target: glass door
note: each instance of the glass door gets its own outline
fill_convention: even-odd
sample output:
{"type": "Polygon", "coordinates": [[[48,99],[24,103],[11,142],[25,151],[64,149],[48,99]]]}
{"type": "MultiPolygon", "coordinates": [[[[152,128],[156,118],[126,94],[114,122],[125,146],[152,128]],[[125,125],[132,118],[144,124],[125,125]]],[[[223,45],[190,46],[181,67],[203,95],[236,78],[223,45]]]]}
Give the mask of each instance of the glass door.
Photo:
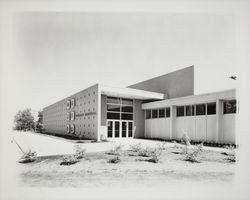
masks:
{"type": "Polygon", "coordinates": [[[113,137],[113,121],[108,121],[108,137],[111,138],[113,137]]]}
{"type": "Polygon", "coordinates": [[[128,137],[133,137],[133,122],[128,122],[128,137]]]}
{"type": "Polygon", "coordinates": [[[127,122],[126,121],[122,121],[122,137],[127,137],[127,122]]]}
{"type": "Polygon", "coordinates": [[[115,137],[118,138],[120,137],[120,121],[114,121],[114,125],[115,137]]]}

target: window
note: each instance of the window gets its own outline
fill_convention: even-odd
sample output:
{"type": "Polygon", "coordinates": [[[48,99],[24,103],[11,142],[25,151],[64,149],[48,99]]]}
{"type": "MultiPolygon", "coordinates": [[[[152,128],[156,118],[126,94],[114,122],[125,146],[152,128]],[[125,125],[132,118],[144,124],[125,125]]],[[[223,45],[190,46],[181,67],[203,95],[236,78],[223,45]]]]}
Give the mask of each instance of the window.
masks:
{"type": "Polygon", "coordinates": [[[107,111],[121,112],[120,111],[120,105],[115,105],[107,104],[107,111]]]}
{"type": "Polygon", "coordinates": [[[206,108],[205,104],[199,104],[197,105],[196,106],[196,115],[205,115],[206,113],[206,108]]]}
{"type": "Polygon", "coordinates": [[[133,113],[133,106],[124,106],[123,104],[122,108],[122,112],[126,112],[133,113]]]}
{"type": "Polygon", "coordinates": [[[165,109],[159,109],[159,118],[164,118],[165,116],[165,109]]]}
{"type": "Polygon", "coordinates": [[[68,111],[67,116],[67,121],[71,120],[70,119],[70,113],[68,111]]]}
{"type": "Polygon", "coordinates": [[[122,113],[122,120],[133,120],[133,114],[128,114],[122,113]]]}
{"type": "Polygon", "coordinates": [[[215,102],[213,103],[208,103],[207,106],[207,115],[215,115],[216,113],[216,103],[215,102]]]}
{"type": "Polygon", "coordinates": [[[151,119],[151,110],[146,110],[146,119],[151,119]]]}
{"type": "Polygon", "coordinates": [[[70,109],[70,100],[68,100],[67,103],[67,109],[70,109]]]}
{"type": "Polygon", "coordinates": [[[169,118],[170,116],[170,108],[168,108],[170,107],[166,108],[166,117],[169,118]]]}
{"type": "Polygon", "coordinates": [[[125,105],[133,105],[133,100],[131,99],[124,99],[123,97],[122,102],[122,104],[125,105]]]}
{"type": "Polygon", "coordinates": [[[116,97],[107,97],[107,103],[120,104],[120,99],[116,97]]]}
{"type": "Polygon", "coordinates": [[[158,111],[159,110],[156,109],[152,110],[152,118],[158,118],[158,111]]]}
{"type": "Polygon", "coordinates": [[[74,108],[75,106],[75,99],[71,99],[71,108],[74,108]]]}
{"type": "Polygon", "coordinates": [[[75,131],[75,126],[76,125],[72,124],[70,126],[70,133],[74,133],[75,131]]]}
{"type": "Polygon", "coordinates": [[[67,133],[71,132],[70,131],[70,125],[67,125],[67,133]]]}
{"type": "Polygon", "coordinates": [[[179,117],[184,116],[184,106],[177,106],[176,109],[176,116],[179,117]]]}
{"type": "Polygon", "coordinates": [[[120,113],[117,113],[107,112],[107,119],[120,119],[120,113]]]}
{"type": "Polygon", "coordinates": [[[236,100],[227,100],[229,101],[224,101],[224,105],[223,108],[224,106],[223,113],[226,114],[236,113],[236,100]]]}
{"type": "Polygon", "coordinates": [[[186,107],[185,105],[186,116],[194,116],[194,105],[187,105],[186,107]]]}
{"type": "Polygon", "coordinates": [[[70,116],[71,120],[75,120],[75,112],[71,112],[71,118],[70,116]]]}

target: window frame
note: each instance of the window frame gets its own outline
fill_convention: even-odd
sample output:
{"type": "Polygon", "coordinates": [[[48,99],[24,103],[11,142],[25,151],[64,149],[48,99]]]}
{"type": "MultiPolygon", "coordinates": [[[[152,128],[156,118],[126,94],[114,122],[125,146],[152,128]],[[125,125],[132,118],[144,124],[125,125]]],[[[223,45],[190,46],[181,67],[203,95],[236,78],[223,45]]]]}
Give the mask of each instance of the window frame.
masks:
{"type": "Polygon", "coordinates": [[[185,106],[176,106],[176,117],[185,117],[185,106]],[[181,109],[179,108],[183,108],[183,115],[179,115],[178,113],[178,109],[181,109]]]}

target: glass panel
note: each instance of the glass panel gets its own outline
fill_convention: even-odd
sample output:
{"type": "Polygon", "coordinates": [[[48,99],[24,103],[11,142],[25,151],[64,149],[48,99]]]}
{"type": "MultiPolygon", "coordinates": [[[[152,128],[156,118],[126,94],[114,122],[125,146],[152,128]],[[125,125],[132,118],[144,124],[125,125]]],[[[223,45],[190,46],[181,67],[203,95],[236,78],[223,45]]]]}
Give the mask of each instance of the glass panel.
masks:
{"type": "Polygon", "coordinates": [[[178,106],[176,109],[176,113],[177,117],[184,116],[184,106],[178,106]]]}
{"type": "Polygon", "coordinates": [[[108,137],[113,137],[113,129],[112,131],[113,127],[113,122],[112,121],[108,121],[108,137]]]}
{"type": "Polygon", "coordinates": [[[146,119],[151,119],[151,110],[146,110],[146,119]]]}
{"type": "Polygon", "coordinates": [[[133,113],[133,106],[122,106],[122,112],[128,112],[133,113]]]}
{"type": "Polygon", "coordinates": [[[208,103],[207,106],[207,115],[212,115],[216,114],[216,103],[215,102],[213,103],[208,103]]]}
{"type": "Polygon", "coordinates": [[[200,105],[196,105],[196,115],[205,115],[205,104],[198,104],[200,105]]]}
{"type": "Polygon", "coordinates": [[[122,122],[122,137],[126,137],[127,127],[127,122],[122,122]]]}
{"type": "Polygon", "coordinates": [[[133,120],[133,114],[128,114],[122,113],[122,120],[133,120]]]}
{"type": "Polygon", "coordinates": [[[107,119],[120,119],[120,113],[117,113],[107,112],[107,119]]]}
{"type": "Polygon", "coordinates": [[[170,116],[170,108],[166,108],[166,117],[169,118],[170,116]]]}
{"type": "Polygon", "coordinates": [[[120,123],[116,121],[115,124],[115,137],[119,137],[119,133],[120,123]]]}
{"type": "Polygon", "coordinates": [[[132,122],[128,122],[128,137],[133,137],[133,123],[132,122]]]}
{"type": "Polygon", "coordinates": [[[159,118],[164,118],[165,116],[165,109],[159,109],[159,118]]]}
{"type": "Polygon", "coordinates": [[[230,100],[228,101],[224,101],[224,114],[236,113],[236,100],[230,100]]]}
{"type": "Polygon", "coordinates": [[[186,116],[191,116],[192,114],[192,106],[188,105],[189,106],[185,106],[186,112],[186,116]]]}
{"type": "Polygon", "coordinates": [[[156,109],[152,110],[152,118],[158,118],[158,111],[159,110],[156,109]]]}
{"type": "Polygon", "coordinates": [[[129,105],[133,105],[133,99],[126,99],[122,98],[122,104],[129,105]]]}
{"type": "Polygon", "coordinates": [[[107,111],[111,111],[120,112],[120,105],[115,105],[107,104],[107,111]]]}
{"type": "Polygon", "coordinates": [[[107,97],[107,103],[121,104],[120,103],[120,99],[116,97],[107,97]]]}

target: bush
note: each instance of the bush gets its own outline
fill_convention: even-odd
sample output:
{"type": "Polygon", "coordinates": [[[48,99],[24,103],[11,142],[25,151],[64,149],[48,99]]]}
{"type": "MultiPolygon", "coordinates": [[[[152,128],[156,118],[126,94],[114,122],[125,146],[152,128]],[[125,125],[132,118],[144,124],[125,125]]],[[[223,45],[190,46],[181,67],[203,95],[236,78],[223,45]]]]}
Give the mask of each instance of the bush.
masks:
{"type": "Polygon", "coordinates": [[[161,142],[163,143],[159,143],[158,142],[157,147],[162,150],[167,150],[167,143],[165,142],[161,142]]]}
{"type": "Polygon", "coordinates": [[[84,158],[86,151],[86,149],[84,149],[79,145],[75,145],[74,147],[75,151],[74,156],[76,159],[80,159],[84,158]]]}
{"type": "Polygon", "coordinates": [[[230,146],[226,146],[226,149],[229,151],[225,152],[223,153],[228,156],[227,159],[231,162],[236,162],[236,158],[235,149],[233,145],[228,145],[230,146]]]}
{"type": "Polygon", "coordinates": [[[110,158],[108,161],[108,163],[111,163],[115,164],[120,162],[121,161],[119,157],[117,155],[116,157],[110,158]]]}
{"type": "Polygon", "coordinates": [[[138,144],[130,145],[130,151],[135,152],[139,152],[142,148],[142,144],[140,143],[136,143],[138,144]]]}
{"type": "Polygon", "coordinates": [[[119,145],[112,148],[112,149],[107,152],[106,153],[106,154],[113,155],[120,155],[122,151],[122,147],[124,146],[121,145],[119,145]]]}
{"type": "Polygon", "coordinates": [[[141,156],[146,157],[150,157],[150,159],[146,161],[157,163],[158,162],[159,162],[160,157],[162,153],[162,149],[159,147],[152,148],[148,147],[144,148],[143,150],[143,148],[139,151],[138,155],[141,156]]]}
{"type": "Polygon", "coordinates": [[[23,153],[23,154],[18,162],[21,163],[27,163],[35,161],[37,157],[37,153],[34,151],[30,149],[28,151],[24,152],[23,153]]]}
{"type": "Polygon", "coordinates": [[[79,158],[78,160],[74,155],[68,155],[63,157],[61,163],[60,161],[60,165],[71,165],[76,163],[79,162],[79,158]]]}
{"type": "Polygon", "coordinates": [[[185,160],[191,162],[200,162],[198,158],[200,154],[203,150],[203,143],[196,145],[196,147],[192,150],[187,151],[185,155],[185,160]]]}
{"type": "Polygon", "coordinates": [[[181,142],[186,145],[190,145],[191,140],[189,139],[191,138],[189,138],[187,133],[184,133],[181,139],[181,142]]]}
{"type": "Polygon", "coordinates": [[[151,155],[152,149],[151,148],[147,146],[148,147],[142,148],[138,151],[138,155],[141,156],[146,157],[150,157],[151,155]]]}

